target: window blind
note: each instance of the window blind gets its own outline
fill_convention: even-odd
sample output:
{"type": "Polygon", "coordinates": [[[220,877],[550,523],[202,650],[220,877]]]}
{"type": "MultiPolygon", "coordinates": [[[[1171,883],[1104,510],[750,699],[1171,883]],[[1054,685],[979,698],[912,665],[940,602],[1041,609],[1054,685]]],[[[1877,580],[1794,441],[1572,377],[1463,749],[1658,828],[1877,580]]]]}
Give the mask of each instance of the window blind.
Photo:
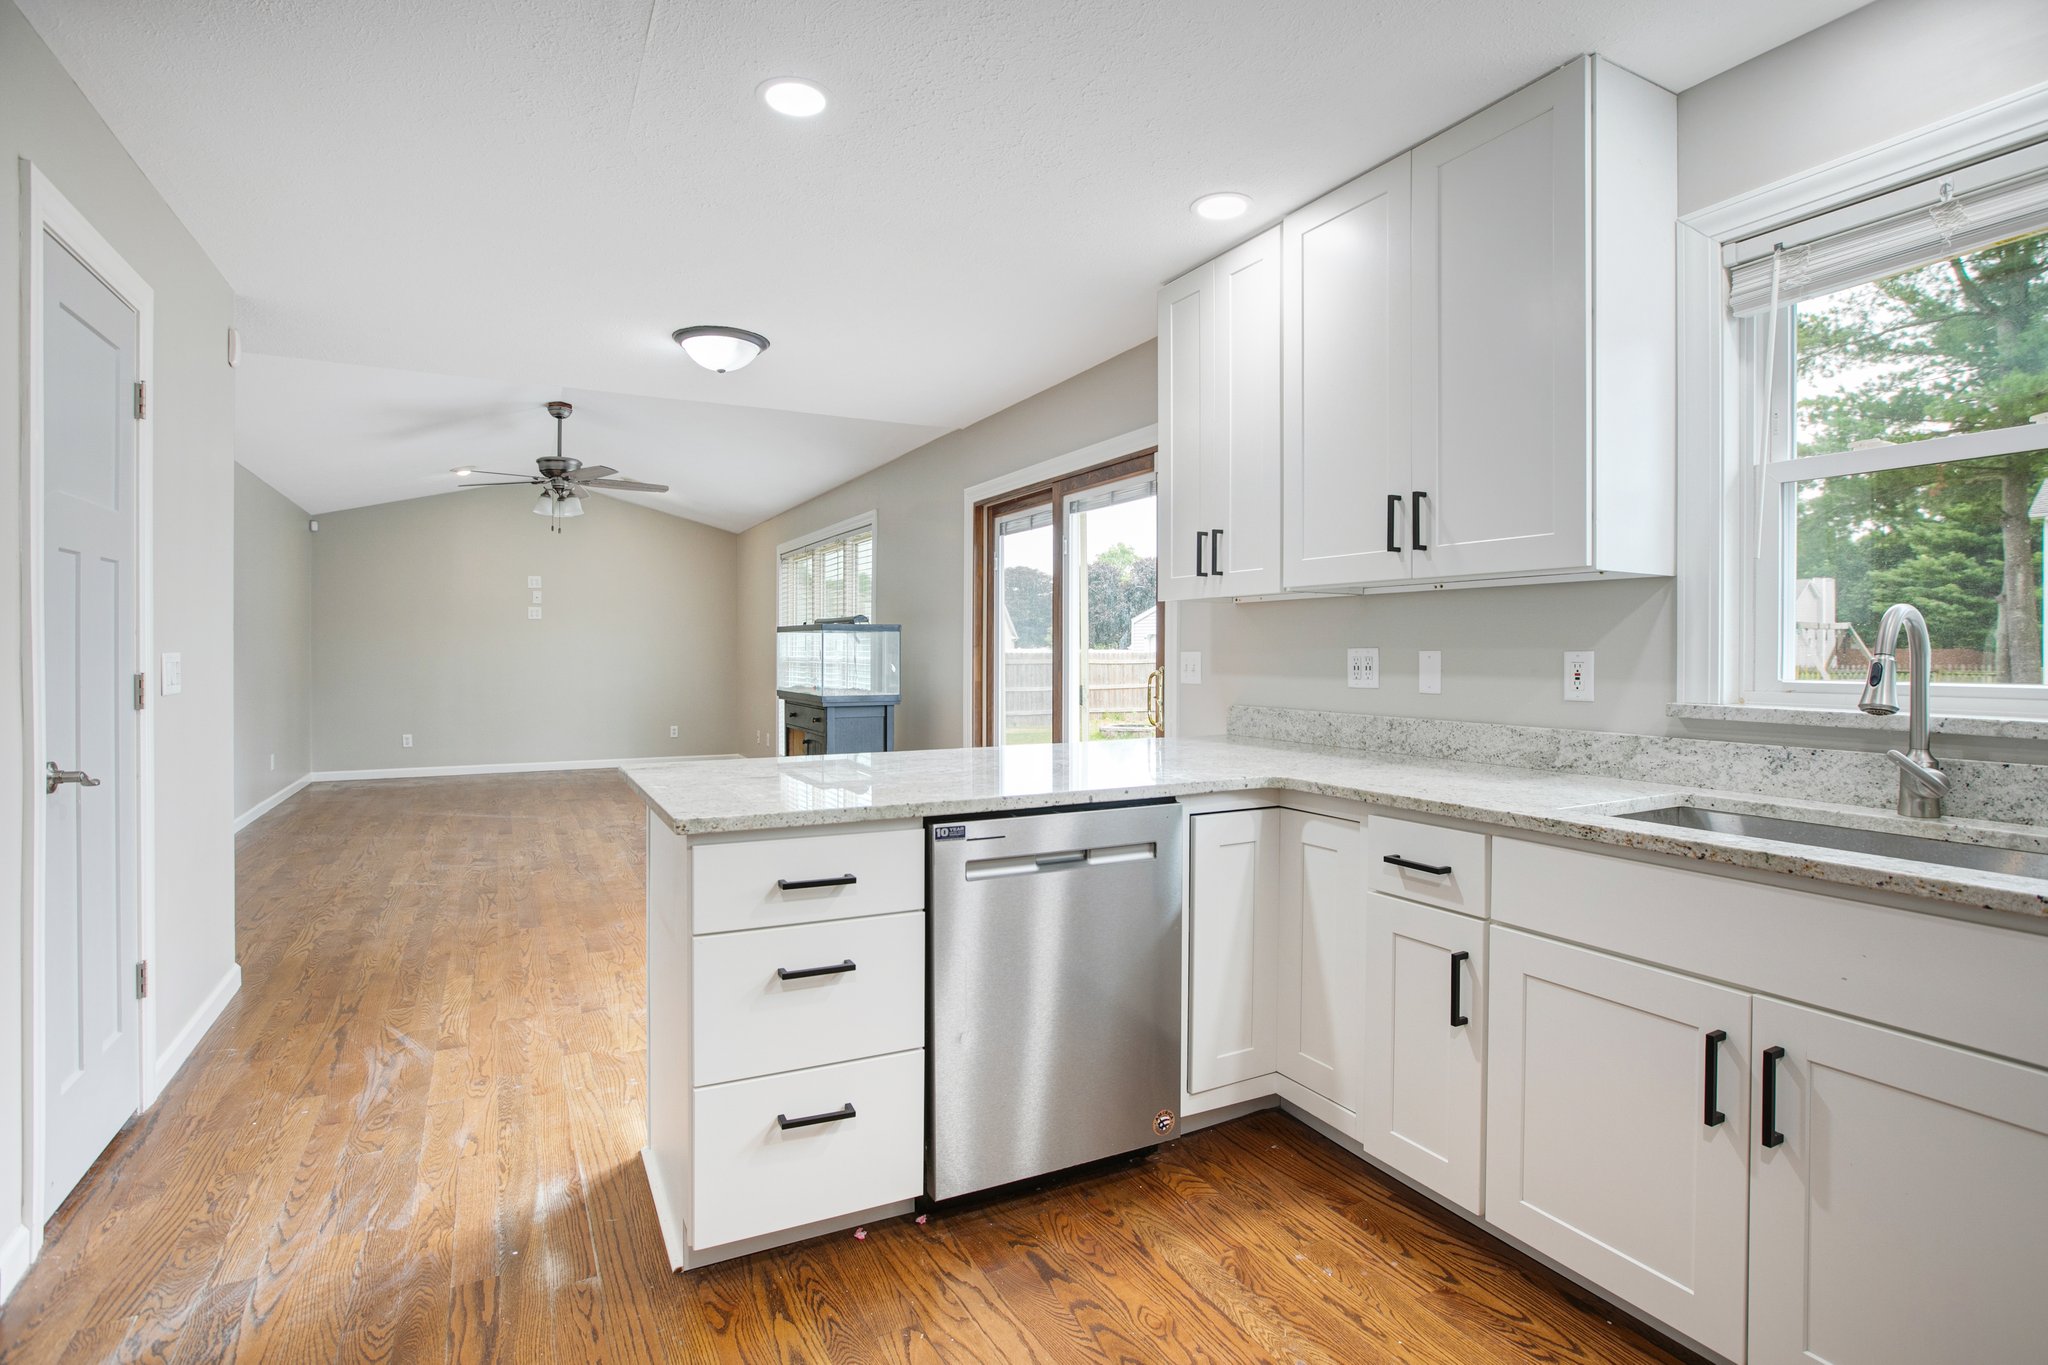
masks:
{"type": "MultiPolygon", "coordinates": [[[[1885,198],[1912,204],[1801,242],[1749,243],[1738,253],[1747,256],[1728,267],[1730,313],[1736,317],[1756,315],[1784,305],[1818,297],[1963,253],[2048,229],[2048,168],[2039,168],[1973,187],[1964,171],[1885,198]]],[[[1805,226],[1820,227],[1843,216],[1837,212],[1805,226]]]]}
{"type": "Polygon", "coordinates": [[[856,615],[873,615],[873,577],[874,527],[870,524],[784,552],[779,561],[778,625],[800,625],[823,618],[856,615]]]}

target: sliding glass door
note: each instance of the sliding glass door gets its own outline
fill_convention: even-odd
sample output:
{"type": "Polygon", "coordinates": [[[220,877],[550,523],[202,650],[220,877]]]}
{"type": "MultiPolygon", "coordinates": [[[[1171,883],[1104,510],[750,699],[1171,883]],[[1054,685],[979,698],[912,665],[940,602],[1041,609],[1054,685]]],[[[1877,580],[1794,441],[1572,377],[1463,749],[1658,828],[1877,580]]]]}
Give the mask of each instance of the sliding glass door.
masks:
{"type": "Polygon", "coordinates": [[[1150,451],[1010,494],[977,509],[976,536],[979,568],[975,628],[976,740],[984,744],[1044,743],[1069,739],[1132,738],[1162,733],[1164,643],[1157,592],[1157,488],[1150,451]]]}

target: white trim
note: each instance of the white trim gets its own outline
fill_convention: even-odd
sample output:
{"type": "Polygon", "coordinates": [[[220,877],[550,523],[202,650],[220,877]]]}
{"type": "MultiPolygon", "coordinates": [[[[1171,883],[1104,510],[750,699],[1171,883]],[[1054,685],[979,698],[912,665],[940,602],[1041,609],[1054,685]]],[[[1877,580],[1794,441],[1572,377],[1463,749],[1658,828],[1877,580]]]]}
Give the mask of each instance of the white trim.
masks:
{"type": "MultiPolygon", "coordinates": [[[[974,699],[972,652],[976,646],[972,632],[976,573],[974,523],[976,506],[993,498],[1109,462],[1158,445],[1158,425],[1153,423],[963,489],[962,682],[962,747],[973,747],[974,699]]],[[[1170,620],[1159,623],[1166,628],[1170,620]]]]}
{"type": "MultiPolygon", "coordinates": [[[[154,295],[151,286],[29,160],[21,159],[22,379],[22,638],[25,750],[28,759],[22,778],[26,818],[24,983],[24,1215],[28,1229],[41,1229],[50,1212],[43,1188],[46,1168],[44,1030],[41,1010],[45,904],[43,794],[35,781],[47,759],[43,730],[45,703],[41,664],[45,653],[42,500],[45,456],[41,389],[45,232],[56,237],[137,313],[137,381],[153,386],[154,295]]],[[[155,709],[147,706],[138,715],[134,789],[136,837],[135,945],[140,961],[155,957],[155,709]]],[[[153,420],[136,420],[136,571],[138,667],[154,676],[153,541],[153,420]]],[[[160,1094],[164,1078],[156,1065],[157,998],[146,996],[138,1004],[139,1106],[145,1110],[160,1094]]]]}
{"type": "Polygon", "coordinates": [[[657,1223],[672,1270],[680,1269],[689,1263],[689,1247],[679,1220],[671,1212],[671,1205],[666,1183],[661,1174],[657,1156],[651,1147],[642,1147],[640,1154],[643,1169],[657,1215],[657,1223]]]}
{"type": "Polygon", "coordinates": [[[219,1018],[240,989],[242,977],[240,964],[232,963],[192,1017],[157,1057],[155,1065],[158,1076],[166,1085],[191,1056],[210,1028],[219,1018]]]}
{"type": "MultiPolygon", "coordinates": [[[[1745,466],[1737,417],[1737,326],[1727,317],[1723,247],[1959,167],[2007,153],[2048,136],[2048,82],[1917,131],[1687,215],[1678,224],[1678,369],[1679,523],[1677,597],[1677,704],[1833,708],[1848,705],[1854,684],[1780,684],[1752,674],[1750,639],[1756,593],[1745,525],[1734,513],[1747,507],[1753,472],[1745,466]]],[[[1967,684],[1961,697],[1944,686],[1935,693],[1942,703],[1980,709],[1987,698],[1967,684]]],[[[1896,447],[1902,464],[1932,460],[1934,441],[1896,447]]],[[[2028,705],[2000,702],[1999,710],[2032,713],[2028,705]]],[[[1979,445],[2015,439],[1985,433],[1979,445]]]]}
{"type": "Polygon", "coordinates": [[[35,1240],[26,1226],[17,1225],[0,1246],[0,1305],[4,1305],[34,1259],[35,1240]]]}
{"type": "Polygon", "coordinates": [[[238,833],[272,810],[281,805],[306,787],[314,778],[307,773],[250,808],[235,818],[233,825],[234,832],[238,833]]]}
{"type": "Polygon", "coordinates": [[[786,554],[848,534],[863,527],[874,528],[877,521],[877,510],[871,509],[866,512],[780,543],[776,550],[778,561],[786,554]]]}
{"type": "Polygon", "coordinates": [[[511,763],[320,771],[307,774],[300,784],[386,780],[411,778],[590,770],[621,767],[628,764],[742,758],[740,754],[696,754],[692,755],[659,755],[624,758],[557,760],[511,763]]]}

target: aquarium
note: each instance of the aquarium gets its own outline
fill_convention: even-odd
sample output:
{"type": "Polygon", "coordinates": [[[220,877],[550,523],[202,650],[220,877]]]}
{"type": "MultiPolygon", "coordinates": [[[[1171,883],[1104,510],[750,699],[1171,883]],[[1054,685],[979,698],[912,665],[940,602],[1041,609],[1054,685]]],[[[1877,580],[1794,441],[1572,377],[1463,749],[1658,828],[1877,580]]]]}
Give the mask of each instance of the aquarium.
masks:
{"type": "Polygon", "coordinates": [[[864,623],[821,623],[777,628],[777,693],[821,700],[843,698],[893,702],[900,696],[900,626],[864,623]]]}

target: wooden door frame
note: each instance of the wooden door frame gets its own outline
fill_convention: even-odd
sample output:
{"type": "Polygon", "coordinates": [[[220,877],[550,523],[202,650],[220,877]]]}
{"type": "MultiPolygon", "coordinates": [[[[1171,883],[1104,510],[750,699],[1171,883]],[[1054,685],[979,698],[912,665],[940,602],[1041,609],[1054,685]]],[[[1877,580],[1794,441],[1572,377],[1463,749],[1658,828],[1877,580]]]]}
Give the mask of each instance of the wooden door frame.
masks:
{"type": "MultiPolygon", "coordinates": [[[[1050,722],[1052,743],[1064,741],[1066,678],[1064,562],[1066,500],[1076,493],[1146,474],[1158,475],[1156,438],[1146,446],[1071,470],[1055,473],[970,503],[970,596],[968,744],[973,748],[995,744],[987,644],[993,616],[995,582],[990,571],[995,526],[1003,517],[1047,503],[1051,509],[1053,579],[1050,722]]],[[[1155,669],[1163,669],[1166,621],[1158,609],[1155,588],[1155,669]]]]}
{"type": "MultiPolygon", "coordinates": [[[[22,778],[27,846],[24,859],[24,1184],[22,1209],[32,1257],[51,1211],[43,1189],[47,1167],[48,1121],[44,972],[47,932],[44,767],[48,757],[43,729],[47,708],[42,667],[47,653],[44,590],[45,415],[42,402],[45,232],[57,239],[137,313],[136,379],[153,390],[153,288],[32,163],[20,162],[22,202],[22,357],[23,466],[20,519],[23,548],[22,650],[25,770],[22,778]]],[[[136,768],[132,778],[135,880],[133,937],[139,961],[155,957],[155,707],[138,710],[136,768]]],[[[137,667],[147,676],[154,646],[153,577],[153,420],[135,417],[135,567],[137,667]]],[[[157,994],[154,990],[137,1001],[139,1108],[145,1109],[157,1098],[170,1071],[157,1055],[157,994]]]]}

